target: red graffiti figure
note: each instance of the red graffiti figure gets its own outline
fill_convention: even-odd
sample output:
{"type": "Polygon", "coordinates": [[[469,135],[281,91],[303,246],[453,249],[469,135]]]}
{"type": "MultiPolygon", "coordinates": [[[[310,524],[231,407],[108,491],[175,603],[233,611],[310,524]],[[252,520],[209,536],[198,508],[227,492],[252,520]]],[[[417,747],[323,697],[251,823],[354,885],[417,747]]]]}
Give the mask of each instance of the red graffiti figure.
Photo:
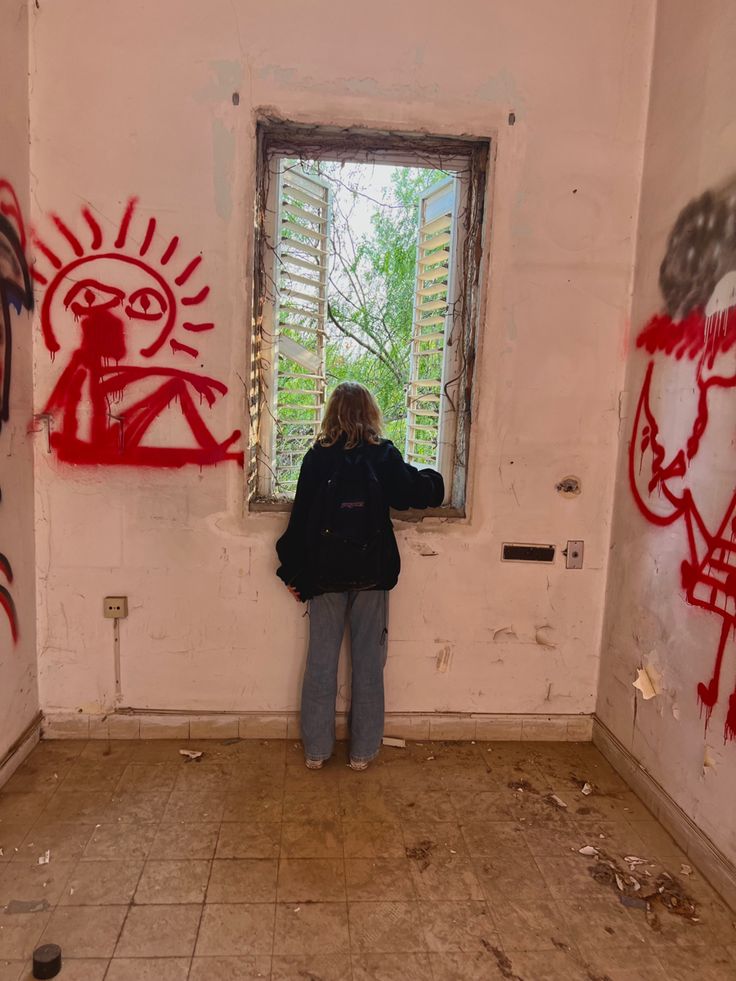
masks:
{"type": "MultiPolygon", "coordinates": [[[[682,387],[683,399],[694,390],[694,407],[681,444],[668,451],[662,433],[663,414],[658,421],[654,410],[653,378],[657,361],[654,357],[648,365],[635,415],[629,454],[629,480],[635,500],[645,519],[660,527],[682,520],[687,531],[688,555],[681,565],[681,582],[688,602],[723,619],[712,677],[698,685],[697,692],[707,724],[719,697],[720,674],[728,639],[736,627],[736,487],[726,487],[726,506],[712,513],[724,480],[722,468],[707,463],[706,479],[693,482],[693,470],[710,428],[715,435],[725,420],[730,429],[733,421],[713,415],[723,403],[723,391],[736,387],[736,195],[732,187],[717,194],[710,191],[688,205],[679,216],[670,236],[660,272],[660,286],[666,302],[666,312],[653,317],[638,337],[638,346],[653,355],[693,365],[689,382],[682,387]]],[[[728,700],[724,739],[736,739],[736,687],[728,700]]],[[[683,405],[676,398],[669,410],[682,417],[683,405]]],[[[733,452],[732,437],[728,437],[724,452],[733,452]]]]}
{"type": "Polygon", "coordinates": [[[41,321],[45,343],[52,356],[71,350],[43,411],[52,418],[51,444],[60,459],[77,464],[127,465],[177,468],[186,464],[210,465],[227,459],[243,463],[243,453],[231,449],[241,435],[238,430],[222,441],[215,438],[203,418],[203,409],[228,391],[226,385],[214,379],[161,361],[184,358],[199,359],[199,350],[173,336],[180,329],[192,335],[205,334],[215,328],[213,322],[189,320],[186,313],[207,301],[209,285],[194,286],[201,261],[199,254],[187,262],[178,261],[179,237],[174,235],[160,252],[156,246],[156,218],[149,218],[141,241],[133,244],[131,230],[137,202],[135,198],[128,201],[113,243],[106,245],[100,224],[88,207],[81,210],[85,233],[79,236],[57,215],[50,216],[59,240],[74,256],[62,260],[61,249],[34,235],[36,250],[50,264],[48,273],[35,267],[31,275],[43,289],[41,321]],[[182,414],[188,433],[179,445],[167,445],[170,437],[155,425],[170,406],[182,414]]]}

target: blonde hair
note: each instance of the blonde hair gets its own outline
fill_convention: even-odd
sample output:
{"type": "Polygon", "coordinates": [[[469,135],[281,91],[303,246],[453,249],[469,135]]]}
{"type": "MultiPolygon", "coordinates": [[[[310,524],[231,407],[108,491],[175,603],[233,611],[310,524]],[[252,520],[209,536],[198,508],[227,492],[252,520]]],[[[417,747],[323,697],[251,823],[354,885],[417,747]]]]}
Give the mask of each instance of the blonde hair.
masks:
{"type": "Polygon", "coordinates": [[[317,439],[318,444],[325,447],[333,446],[343,435],[346,439],[345,448],[349,450],[364,442],[378,445],[383,422],[380,408],[371,392],[360,383],[350,381],[339,384],[328,400],[317,439]]]}

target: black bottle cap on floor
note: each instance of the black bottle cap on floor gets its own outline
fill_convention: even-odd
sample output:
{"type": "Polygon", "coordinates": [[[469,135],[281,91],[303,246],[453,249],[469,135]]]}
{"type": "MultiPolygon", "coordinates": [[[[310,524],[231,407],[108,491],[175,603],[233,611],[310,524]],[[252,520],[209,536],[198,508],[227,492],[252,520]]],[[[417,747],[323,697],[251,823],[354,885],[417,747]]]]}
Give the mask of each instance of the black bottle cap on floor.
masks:
{"type": "Polygon", "coordinates": [[[60,972],[62,961],[61,949],[58,945],[51,943],[40,945],[33,953],[33,979],[49,979],[53,978],[60,972]]]}

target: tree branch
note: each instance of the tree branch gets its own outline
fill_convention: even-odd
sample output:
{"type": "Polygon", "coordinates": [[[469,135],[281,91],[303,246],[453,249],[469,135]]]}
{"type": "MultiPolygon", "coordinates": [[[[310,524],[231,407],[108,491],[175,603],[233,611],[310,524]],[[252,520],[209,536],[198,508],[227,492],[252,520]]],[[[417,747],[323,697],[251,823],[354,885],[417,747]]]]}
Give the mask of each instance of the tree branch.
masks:
{"type": "Polygon", "coordinates": [[[379,360],[389,369],[399,384],[403,384],[403,379],[400,373],[396,367],[380,349],[374,348],[363,340],[360,336],[350,331],[345,325],[338,321],[334,313],[332,306],[328,302],[327,309],[328,317],[335,327],[348,337],[353,340],[379,360]]]}

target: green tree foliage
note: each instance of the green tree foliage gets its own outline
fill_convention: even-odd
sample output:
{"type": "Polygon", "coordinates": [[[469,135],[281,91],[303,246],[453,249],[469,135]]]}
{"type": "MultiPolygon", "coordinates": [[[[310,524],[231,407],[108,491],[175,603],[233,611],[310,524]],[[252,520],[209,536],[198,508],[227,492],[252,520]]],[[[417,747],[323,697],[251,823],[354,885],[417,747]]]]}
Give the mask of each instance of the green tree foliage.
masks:
{"type": "MultiPolygon", "coordinates": [[[[441,172],[423,168],[392,168],[389,186],[380,202],[376,199],[369,232],[355,238],[351,230],[351,209],[345,202],[350,199],[350,174],[341,177],[341,164],[320,163],[320,174],[335,181],[332,232],[332,264],[330,278],[328,339],[326,344],[328,393],[342,380],[358,380],[373,392],[384,412],[386,434],[403,450],[406,428],[406,386],[409,375],[409,360],[416,262],[418,205],[421,193],[445,175],[441,172]]],[[[352,194],[357,198],[361,193],[357,179],[352,194]]]]}

